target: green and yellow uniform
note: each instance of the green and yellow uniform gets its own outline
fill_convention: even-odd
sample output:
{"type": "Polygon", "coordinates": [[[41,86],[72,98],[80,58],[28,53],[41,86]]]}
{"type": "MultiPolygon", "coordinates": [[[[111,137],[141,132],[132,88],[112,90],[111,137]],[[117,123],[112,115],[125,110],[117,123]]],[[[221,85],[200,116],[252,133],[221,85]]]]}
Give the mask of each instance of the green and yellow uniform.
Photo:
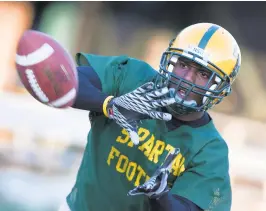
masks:
{"type": "MultiPolygon", "coordinates": [[[[212,120],[208,124],[198,127],[191,127],[187,125],[183,125],[173,130],[169,130],[166,122],[157,120],[145,120],[139,125],[138,132],[140,139],[140,143],[137,147],[131,142],[128,133],[113,121],[103,115],[93,117],[82,162],[79,169],[75,185],[67,198],[68,205],[72,211],[149,211],[148,197],[144,196],[127,197],[128,191],[145,182],[154,172],[173,148],[180,148],[180,153],[174,162],[168,182],[172,193],[189,199],[204,210],[223,211],[230,210],[231,202],[231,191],[229,174],[228,151],[227,145],[216,129],[212,120]]],[[[78,65],[91,65],[99,77],[102,85],[102,91],[109,95],[120,96],[133,90],[148,81],[152,80],[157,73],[154,69],[145,62],[125,56],[106,57],[87,54],[78,54],[77,59],[78,65]]]]}

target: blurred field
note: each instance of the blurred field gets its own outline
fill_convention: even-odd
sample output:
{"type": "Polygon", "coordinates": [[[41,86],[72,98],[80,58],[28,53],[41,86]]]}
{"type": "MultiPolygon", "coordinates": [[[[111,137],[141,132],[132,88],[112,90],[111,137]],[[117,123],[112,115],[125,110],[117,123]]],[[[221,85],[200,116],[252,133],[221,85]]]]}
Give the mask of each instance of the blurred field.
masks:
{"type": "Polygon", "coordinates": [[[266,19],[266,14],[252,12],[266,7],[266,3],[226,3],[206,2],[201,4],[190,2],[161,3],[153,2],[108,3],[98,2],[64,2],[56,3],[52,2],[32,3],[0,2],[0,42],[1,46],[0,55],[0,211],[56,211],[73,184],[75,177],[86,142],[87,133],[90,127],[88,119],[88,112],[71,109],[61,110],[50,108],[39,103],[26,93],[17,76],[14,61],[16,46],[19,37],[25,29],[32,28],[45,32],[53,36],[73,54],[80,51],[110,55],[126,54],[149,62],[154,68],[158,67],[162,51],[166,48],[170,39],[182,28],[190,24],[203,21],[217,23],[230,30],[239,42],[243,57],[243,64],[240,75],[236,81],[232,95],[211,112],[219,130],[229,144],[233,194],[233,204],[232,211],[264,211],[266,206],[266,112],[264,108],[266,103],[265,66],[265,58],[266,46],[261,37],[266,34],[259,23],[266,19]],[[181,15],[181,10],[186,11],[186,15],[181,15]]]}

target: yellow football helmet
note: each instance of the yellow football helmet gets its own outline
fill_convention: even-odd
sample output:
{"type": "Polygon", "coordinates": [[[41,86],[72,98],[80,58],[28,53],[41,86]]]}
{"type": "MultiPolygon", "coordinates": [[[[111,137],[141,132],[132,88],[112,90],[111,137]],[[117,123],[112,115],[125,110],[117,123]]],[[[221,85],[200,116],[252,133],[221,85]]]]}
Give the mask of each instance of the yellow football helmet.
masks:
{"type": "Polygon", "coordinates": [[[159,87],[171,84],[171,83],[175,85],[174,91],[170,89],[170,93],[176,100],[176,105],[171,106],[172,110],[178,114],[185,114],[197,111],[205,111],[222,101],[223,98],[231,92],[231,86],[239,71],[241,63],[241,54],[239,46],[233,36],[226,30],[222,27],[211,23],[199,23],[190,26],[184,29],[170,42],[169,46],[162,56],[160,64],[159,73],[160,73],[156,80],[156,86],[159,87]],[[199,86],[183,79],[172,72],[173,68],[173,62],[175,62],[180,58],[185,58],[200,65],[212,73],[206,86],[199,86]],[[185,100],[191,92],[202,96],[202,103],[198,103],[185,100]],[[177,91],[181,89],[186,90],[186,96],[182,99],[177,97],[177,91]]]}

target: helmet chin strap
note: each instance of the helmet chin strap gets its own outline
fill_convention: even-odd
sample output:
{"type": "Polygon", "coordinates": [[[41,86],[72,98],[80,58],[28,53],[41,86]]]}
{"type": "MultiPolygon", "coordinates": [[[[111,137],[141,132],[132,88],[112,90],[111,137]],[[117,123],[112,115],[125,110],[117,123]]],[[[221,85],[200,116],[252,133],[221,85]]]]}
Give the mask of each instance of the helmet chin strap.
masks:
{"type": "Polygon", "coordinates": [[[187,108],[186,105],[189,106],[196,107],[197,105],[196,101],[194,100],[184,100],[183,103],[181,103],[183,99],[176,93],[175,95],[175,90],[174,88],[170,88],[169,91],[170,97],[173,97],[175,99],[176,103],[172,105],[166,107],[167,110],[172,114],[176,116],[180,116],[196,112],[191,109],[187,108]]]}
{"type": "Polygon", "coordinates": [[[188,114],[187,113],[187,111],[181,108],[183,107],[180,107],[177,111],[176,107],[175,109],[170,105],[171,106],[166,106],[167,111],[173,115],[174,116],[180,116],[188,114]]]}
{"type": "MultiPolygon", "coordinates": [[[[181,103],[183,99],[176,93],[175,95],[175,89],[173,88],[171,88],[169,89],[170,97],[173,97],[177,103],[181,103]]],[[[184,100],[182,104],[186,106],[196,107],[197,105],[197,104],[195,100],[184,100]]]]}

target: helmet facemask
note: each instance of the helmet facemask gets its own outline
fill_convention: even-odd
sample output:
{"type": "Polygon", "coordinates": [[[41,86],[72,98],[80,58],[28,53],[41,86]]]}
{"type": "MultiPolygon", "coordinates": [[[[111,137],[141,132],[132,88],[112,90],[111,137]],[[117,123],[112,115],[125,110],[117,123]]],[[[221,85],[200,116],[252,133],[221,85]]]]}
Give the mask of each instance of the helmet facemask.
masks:
{"type": "Polygon", "coordinates": [[[168,107],[167,107],[169,111],[177,115],[183,115],[195,112],[205,111],[217,104],[226,96],[230,93],[230,81],[229,77],[225,74],[217,67],[213,64],[209,62],[205,62],[203,58],[197,55],[191,53],[185,52],[181,49],[174,49],[168,48],[166,52],[163,53],[160,65],[159,73],[157,77],[155,83],[157,89],[166,85],[169,89],[170,98],[171,97],[175,98],[176,103],[168,107]],[[188,81],[172,72],[176,63],[183,58],[200,65],[210,73],[209,81],[204,86],[200,86],[189,81],[188,81]],[[194,100],[188,99],[191,93],[201,96],[201,102],[197,102],[194,100]],[[180,97],[180,91],[183,94],[180,97]]]}

